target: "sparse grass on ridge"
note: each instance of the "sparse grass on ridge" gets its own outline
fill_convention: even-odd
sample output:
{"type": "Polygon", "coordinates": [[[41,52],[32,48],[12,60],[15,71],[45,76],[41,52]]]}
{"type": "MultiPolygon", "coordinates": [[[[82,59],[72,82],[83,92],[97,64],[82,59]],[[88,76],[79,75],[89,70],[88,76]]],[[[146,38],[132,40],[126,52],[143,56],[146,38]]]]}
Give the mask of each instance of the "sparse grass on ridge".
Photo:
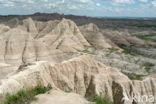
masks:
{"type": "Polygon", "coordinates": [[[125,48],[127,47],[125,46],[120,45],[119,47],[123,49],[123,52],[122,53],[131,55],[132,56],[136,56],[138,54],[136,54],[129,49],[125,48]]]}
{"type": "Polygon", "coordinates": [[[119,50],[118,48],[108,48],[110,52],[110,53],[115,52],[119,50]]]}
{"type": "Polygon", "coordinates": [[[154,40],[152,41],[156,40],[156,38],[152,38],[155,36],[156,36],[156,33],[148,33],[150,34],[140,35],[132,35],[135,36],[143,40],[154,40]]]}
{"type": "Polygon", "coordinates": [[[95,102],[95,104],[114,104],[114,102],[107,96],[105,96],[105,97],[101,95],[97,95],[91,96],[86,95],[86,99],[91,102],[95,102]]]}
{"type": "Polygon", "coordinates": [[[5,102],[1,104],[30,104],[32,101],[37,100],[35,96],[41,94],[43,94],[47,92],[52,89],[51,85],[49,83],[47,87],[45,87],[41,85],[39,85],[32,89],[28,90],[21,89],[21,90],[14,94],[8,94],[10,93],[6,94],[4,101],[5,102]]]}
{"type": "Polygon", "coordinates": [[[145,75],[135,75],[135,77],[128,77],[132,80],[142,80],[143,77],[145,77],[145,75]]]}

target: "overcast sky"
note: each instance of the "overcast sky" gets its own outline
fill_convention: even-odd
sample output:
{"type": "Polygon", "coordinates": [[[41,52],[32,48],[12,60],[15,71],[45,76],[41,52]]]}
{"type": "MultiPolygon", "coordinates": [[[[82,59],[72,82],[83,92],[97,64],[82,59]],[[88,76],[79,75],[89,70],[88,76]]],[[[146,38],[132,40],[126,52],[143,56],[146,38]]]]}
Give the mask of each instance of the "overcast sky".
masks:
{"type": "Polygon", "coordinates": [[[55,12],[67,14],[85,15],[90,16],[108,16],[115,17],[119,16],[138,17],[156,17],[156,0],[0,0],[0,15],[15,14],[32,14],[36,12],[52,13],[55,12]]]}

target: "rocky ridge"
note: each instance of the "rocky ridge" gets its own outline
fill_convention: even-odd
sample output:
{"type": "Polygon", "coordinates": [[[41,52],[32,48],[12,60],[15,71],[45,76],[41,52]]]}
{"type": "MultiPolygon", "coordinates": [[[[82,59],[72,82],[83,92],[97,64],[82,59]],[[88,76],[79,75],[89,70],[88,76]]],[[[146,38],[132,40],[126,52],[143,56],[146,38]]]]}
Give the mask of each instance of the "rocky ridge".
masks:
{"type": "MultiPolygon", "coordinates": [[[[55,99],[51,99],[50,96],[57,97],[53,95],[54,93],[62,95],[63,101],[67,101],[70,97],[65,98],[66,93],[64,93],[61,91],[67,92],[76,93],[77,98],[81,98],[77,102],[78,104],[82,103],[88,103],[86,100],[82,99],[86,94],[93,95],[102,93],[103,96],[108,96],[117,104],[147,104],[147,102],[128,101],[123,99],[125,96],[125,94],[130,98],[138,94],[145,95],[152,95],[155,97],[156,92],[155,91],[156,84],[154,75],[148,76],[150,74],[155,73],[156,63],[155,59],[146,58],[143,56],[124,53],[126,51],[118,47],[122,45],[129,46],[133,45],[138,46],[146,46],[151,45],[151,43],[137,38],[121,32],[115,31],[102,31],[94,24],[90,24],[78,27],[73,21],[66,19],[45,22],[35,21],[30,18],[23,20],[16,19],[9,21],[4,25],[0,25],[0,42],[1,46],[0,53],[0,93],[3,94],[8,93],[6,92],[14,93],[23,88],[27,89],[32,88],[39,84],[46,85],[50,83],[54,88],[55,92],[51,91],[51,95],[39,95],[39,102],[33,102],[33,104],[41,104],[45,99],[43,98],[47,97],[49,102],[48,104],[52,101],[58,102],[60,104],[60,102],[55,99]],[[139,75],[144,76],[141,81],[140,79],[135,80],[131,80],[125,75],[134,75],[139,75]]],[[[156,43],[152,43],[153,47],[156,43]]]]}
{"type": "Polygon", "coordinates": [[[133,102],[122,101],[122,98],[125,96],[122,94],[126,93],[128,97],[133,97],[131,96],[132,92],[135,95],[139,94],[144,95],[146,94],[151,95],[155,95],[155,89],[156,85],[155,84],[156,82],[155,78],[147,78],[142,81],[132,81],[126,76],[120,72],[116,69],[107,66],[95,60],[89,56],[79,56],[81,57],[74,58],[70,60],[63,62],[59,64],[54,64],[47,62],[37,62],[33,65],[30,65],[25,68],[24,71],[19,72],[11,76],[7,79],[3,80],[0,86],[0,92],[3,93],[12,92],[10,93],[15,92],[22,88],[31,88],[35,86],[39,83],[46,85],[50,83],[55,89],[60,89],[66,92],[73,92],[79,94],[83,96],[87,94],[91,95],[103,93],[101,94],[109,96],[114,100],[115,104],[134,104],[134,102],[138,104],[147,104],[147,102],[141,102],[141,103],[133,101],[133,102]]]}

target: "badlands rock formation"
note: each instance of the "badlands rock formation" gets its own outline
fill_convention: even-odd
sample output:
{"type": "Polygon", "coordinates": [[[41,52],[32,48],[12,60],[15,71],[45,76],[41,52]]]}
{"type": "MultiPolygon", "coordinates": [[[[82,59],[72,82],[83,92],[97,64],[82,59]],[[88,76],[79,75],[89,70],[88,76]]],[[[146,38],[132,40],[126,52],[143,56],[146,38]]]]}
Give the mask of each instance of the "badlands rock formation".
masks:
{"type": "MultiPolygon", "coordinates": [[[[53,88],[68,92],[73,92],[79,94],[83,96],[87,94],[91,95],[98,94],[102,93],[103,95],[107,95],[111,97],[114,100],[115,104],[147,104],[147,102],[143,102],[139,103],[135,101],[131,102],[129,100],[129,102],[122,100],[123,99],[125,93],[128,97],[132,97],[132,94],[137,95],[137,94],[146,95],[152,95],[155,97],[156,90],[155,92],[156,86],[156,79],[152,78],[147,78],[142,81],[131,81],[128,77],[124,75],[116,69],[107,66],[93,59],[89,56],[82,56],[80,57],[74,58],[59,64],[55,64],[55,65],[49,62],[37,62],[31,65],[26,66],[28,67],[23,67],[23,71],[18,72],[14,75],[9,77],[8,79],[2,80],[2,82],[0,86],[0,92],[2,93],[6,93],[8,92],[12,93],[17,91],[22,88],[31,88],[35,86],[39,83],[46,85],[49,83],[53,86],[53,88]]],[[[55,99],[51,98],[51,102],[55,99]]],[[[44,100],[44,97],[39,100],[44,100]]],[[[50,99],[49,96],[48,99],[50,99]]],[[[51,103],[46,103],[49,104],[51,103]]]]}
{"type": "Polygon", "coordinates": [[[94,47],[105,48],[109,48],[116,47],[116,45],[110,40],[104,36],[102,34],[100,31],[100,29],[94,24],[90,23],[90,24],[82,26],[79,27],[84,36],[88,41],[88,42],[94,46],[94,47]]]}
{"type": "Polygon", "coordinates": [[[10,20],[5,24],[9,26],[1,25],[0,26],[0,42],[1,46],[0,53],[0,63],[3,64],[7,64],[4,66],[0,66],[1,69],[5,69],[6,74],[9,67],[9,72],[14,69],[16,70],[19,65],[29,63],[29,62],[42,61],[44,60],[49,61],[56,63],[70,58],[72,56],[67,54],[70,54],[65,52],[74,52],[81,51],[85,49],[85,46],[90,46],[90,45],[83,36],[74,22],[64,19],[60,21],[51,21],[43,23],[43,22],[34,21],[30,18],[21,21],[17,19],[10,20]]]}
{"type": "Polygon", "coordinates": [[[85,99],[85,98],[77,94],[73,93],[66,93],[62,91],[58,90],[54,90],[47,94],[37,96],[38,100],[33,102],[32,104],[93,104],[89,102],[85,99]]]}
{"type": "Polygon", "coordinates": [[[120,45],[131,46],[129,45],[141,46],[145,46],[146,45],[145,41],[142,40],[135,37],[133,37],[128,34],[126,34],[122,32],[116,31],[105,30],[101,32],[104,34],[103,35],[107,37],[112,40],[115,44],[120,45]]]}
{"type": "Polygon", "coordinates": [[[125,94],[130,98],[137,94],[144,95],[152,95],[156,98],[156,80],[153,76],[146,77],[141,81],[137,80],[133,81],[131,80],[125,75],[122,73],[127,73],[141,75],[147,75],[151,73],[155,72],[156,64],[155,65],[156,59],[149,59],[142,56],[137,56],[127,55],[122,52],[124,51],[117,46],[124,45],[128,46],[133,45],[139,46],[148,45],[145,41],[139,39],[119,32],[115,32],[101,31],[95,24],[90,24],[78,27],[76,25],[73,21],[66,19],[44,22],[35,21],[30,18],[24,20],[20,20],[16,19],[8,21],[5,25],[0,25],[0,43],[1,47],[0,52],[0,94],[10,93],[14,93],[23,88],[27,89],[32,88],[39,84],[46,85],[50,83],[54,89],[50,93],[49,95],[38,95],[39,101],[31,103],[34,104],[53,104],[50,102],[54,102],[54,104],[61,104],[65,102],[69,104],[75,104],[75,102],[78,104],[84,104],[89,103],[83,98],[86,94],[89,95],[93,95],[102,93],[103,96],[108,96],[117,104],[147,104],[147,102],[128,101],[123,99],[125,96],[125,94]],[[113,48],[114,49],[120,50],[116,52],[112,52],[113,48]],[[147,61],[150,66],[146,67],[147,61]],[[72,92],[68,94],[64,92],[72,92]],[[60,100],[55,98],[60,97],[60,100]],[[75,99],[76,96],[79,99],[75,99]]]}

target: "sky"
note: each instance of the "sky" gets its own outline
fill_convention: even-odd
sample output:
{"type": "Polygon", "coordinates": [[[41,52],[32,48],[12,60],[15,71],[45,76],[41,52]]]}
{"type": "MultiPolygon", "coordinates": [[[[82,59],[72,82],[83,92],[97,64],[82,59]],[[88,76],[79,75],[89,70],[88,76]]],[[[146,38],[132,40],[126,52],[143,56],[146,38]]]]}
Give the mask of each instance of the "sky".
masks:
{"type": "Polygon", "coordinates": [[[12,15],[16,14],[21,15],[32,14],[36,12],[47,13],[56,13],[67,14],[82,15],[86,16],[103,17],[156,17],[156,0],[0,0],[0,15],[7,15],[11,14],[12,15]]]}

